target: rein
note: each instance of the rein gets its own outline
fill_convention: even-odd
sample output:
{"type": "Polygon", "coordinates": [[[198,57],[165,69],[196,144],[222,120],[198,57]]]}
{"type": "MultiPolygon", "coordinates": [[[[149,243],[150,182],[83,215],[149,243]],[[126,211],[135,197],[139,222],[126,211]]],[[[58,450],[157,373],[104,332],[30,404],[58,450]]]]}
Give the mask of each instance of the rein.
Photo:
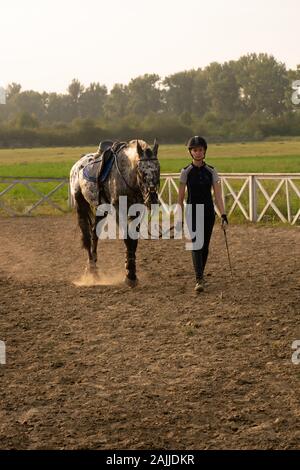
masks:
{"type": "MultiPolygon", "coordinates": [[[[117,152],[113,151],[113,154],[116,167],[119,174],[122,179],[127,187],[133,192],[136,192],[136,190],[128,183],[123,175],[120,170],[117,159],[117,152]]],[[[126,144],[123,145],[123,146],[118,149],[118,152],[126,146],[126,144]]]]}
{"type": "MultiPolygon", "coordinates": [[[[170,239],[174,238],[174,234],[175,233],[171,234],[171,231],[175,229],[174,223],[171,227],[164,232],[163,232],[161,227],[159,224],[159,233],[158,238],[161,239],[165,234],[170,233],[170,239]]],[[[152,215],[152,211],[151,209],[150,216],[150,221],[149,219],[148,226],[148,236],[149,234],[151,238],[151,232],[149,231],[149,221],[150,223],[151,226],[152,215]]]]}

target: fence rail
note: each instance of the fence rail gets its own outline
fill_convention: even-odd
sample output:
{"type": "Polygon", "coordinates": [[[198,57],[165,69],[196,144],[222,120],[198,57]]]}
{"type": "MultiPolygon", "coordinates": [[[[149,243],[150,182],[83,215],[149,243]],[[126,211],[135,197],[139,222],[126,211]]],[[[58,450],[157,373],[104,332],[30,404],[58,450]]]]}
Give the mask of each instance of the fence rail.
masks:
{"type": "Polygon", "coordinates": [[[14,177],[6,176],[4,177],[0,176],[0,187],[6,185],[8,186],[0,191],[0,208],[6,213],[11,216],[28,216],[40,206],[45,203],[51,206],[55,209],[61,212],[66,212],[67,210],[63,208],[61,203],[55,202],[52,198],[59,190],[65,186],[68,188],[68,201],[67,208],[71,208],[71,201],[69,185],[69,180],[66,178],[47,178],[25,177],[14,177]],[[23,206],[21,210],[16,210],[13,203],[19,196],[13,196],[4,202],[4,196],[8,194],[13,189],[17,187],[19,185],[18,189],[23,188],[27,189],[27,199],[25,196],[25,201],[28,199],[28,194],[32,193],[41,198],[28,205],[26,207],[24,202],[23,206]],[[51,190],[46,193],[43,192],[35,186],[32,185],[36,183],[58,183],[51,190]]]}
{"type": "MultiPolygon", "coordinates": [[[[226,211],[229,217],[238,211],[247,221],[258,222],[272,217],[280,220],[284,223],[296,224],[300,217],[300,173],[293,173],[289,174],[283,173],[220,173],[221,181],[222,195],[226,211]]],[[[159,195],[161,204],[167,208],[176,202],[174,196],[174,189],[178,194],[179,174],[175,173],[162,174],[163,183],[159,195]]]]}
{"type": "MultiPolygon", "coordinates": [[[[300,216],[300,173],[220,173],[222,193],[226,211],[229,216],[238,213],[247,221],[258,222],[272,217],[293,225],[299,222],[300,216]]],[[[72,206],[69,181],[67,178],[4,177],[0,176],[0,210],[11,216],[30,215],[45,203],[52,208],[61,212],[67,212],[72,206]],[[15,189],[18,185],[27,191],[27,197],[23,196],[25,202],[28,198],[28,193],[32,193],[39,198],[18,210],[14,203],[18,196],[19,192],[11,197],[8,193],[15,189]],[[51,189],[46,192],[41,191],[40,187],[41,183],[53,183],[51,189]],[[64,187],[64,195],[59,198],[57,193],[64,187]],[[55,195],[56,201],[52,200],[55,195]]],[[[162,173],[161,178],[161,186],[159,194],[159,200],[164,210],[169,211],[171,206],[176,203],[179,184],[179,173],[162,173]]]]}

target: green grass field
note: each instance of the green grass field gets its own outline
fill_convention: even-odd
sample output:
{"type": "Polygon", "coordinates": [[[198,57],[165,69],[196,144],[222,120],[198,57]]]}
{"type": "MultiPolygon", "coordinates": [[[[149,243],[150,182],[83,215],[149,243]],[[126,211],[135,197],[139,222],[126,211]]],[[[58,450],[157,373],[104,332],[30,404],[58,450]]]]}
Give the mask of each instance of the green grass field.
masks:
{"type": "MultiPolygon", "coordinates": [[[[225,144],[218,144],[210,145],[207,154],[207,163],[216,167],[219,172],[281,172],[293,173],[300,172],[300,141],[293,141],[225,144]]],[[[24,176],[47,177],[68,177],[71,166],[81,155],[96,150],[96,146],[90,147],[15,149],[0,149],[0,176],[24,176]]],[[[189,154],[183,145],[162,145],[159,150],[159,155],[162,172],[179,172],[181,168],[190,162],[189,154]]]]}
{"type": "MultiPolygon", "coordinates": [[[[221,144],[209,145],[206,162],[212,165],[221,173],[300,173],[300,139],[291,141],[221,144]]],[[[29,177],[45,178],[50,177],[59,178],[68,177],[71,166],[83,154],[96,151],[96,147],[13,149],[0,149],[0,177],[10,176],[19,177],[29,177]]],[[[159,154],[162,173],[173,172],[177,173],[191,161],[189,155],[184,145],[160,145],[159,154]]],[[[23,186],[18,185],[0,199],[0,200],[20,211],[25,207],[30,207],[39,198],[23,186]]],[[[67,188],[66,186],[53,195],[53,200],[67,209],[67,188]]],[[[57,183],[35,183],[31,185],[37,190],[46,193],[52,190],[57,183]]],[[[44,214],[56,212],[53,208],[44,204],[35,212],[44,214]]],[[[279,193],[275,202],[286,212],[283,194],[279,193]]],[[[296,212],[299,205],[299,199],[291,193],[292,210],[296,212]]],[[[269,182],[267,187],[270,194],[274,189],[274,183],[269,182]]],[[[239,189],[240,181],[232,182],[234,189],[239,189]]],[[[0,184],[0,192],[5,189],[8,185],[0,184]]],[[[268,210],[267,215],[271,216],[272,211],[268,210]]],[[[0,214],[5,213],[0,207],[0,214]]],[[[243,198],[247,199],[247,193],[243,198]]]]}

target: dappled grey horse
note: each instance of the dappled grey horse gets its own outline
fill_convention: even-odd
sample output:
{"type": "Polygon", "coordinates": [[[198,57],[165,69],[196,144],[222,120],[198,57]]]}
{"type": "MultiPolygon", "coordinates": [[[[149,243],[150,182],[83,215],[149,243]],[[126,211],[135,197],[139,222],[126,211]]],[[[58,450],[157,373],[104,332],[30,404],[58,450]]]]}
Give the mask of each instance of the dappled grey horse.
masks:
{"type": "MultiPolygon", "coordinates": [[[[91,274],[96,274],[97,252],[98,237],[97,232],[97,226],[107,214],[97,215],[97,208],[101,203],[111,204],[115,209],[118,222],[119,206],[119,196],[127,196],[127,205],[129,209],[132,204],[140,203],[146,205],[150,209],[152,204],[158,204],[158,193],[160,181],[160,167],[158,159],[158,145],[156,140],[152,149],[144,140],[133,140],[117,147],[112,153],[113,160],[110,171],[105,180],[99,184],[99,178],[92,180],[86,178],[85,172],[89,165],[98,160],[99,154],[87,154],[75,163],[70,172],[70,182],[71,192],[77,211],[78,221],[82,234],[82,243],[88,254],[88,262],[87,269],[91,274]]],[[[136,252],[138,240],[130,237],[130,233],[124,239],[126,247],[126,282],[132,287],[137,283],[136,270],[136,252]]],[[[127,229],[128,227],[128,217],[126,217],[127,229]]]]}

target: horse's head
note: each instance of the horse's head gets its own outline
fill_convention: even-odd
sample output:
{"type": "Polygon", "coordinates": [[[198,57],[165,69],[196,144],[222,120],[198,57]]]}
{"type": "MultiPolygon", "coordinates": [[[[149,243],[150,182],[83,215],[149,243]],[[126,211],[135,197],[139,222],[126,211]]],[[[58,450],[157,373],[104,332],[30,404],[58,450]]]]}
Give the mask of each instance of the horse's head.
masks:
{"type": "Polygon", "coordinates": [[[136,140],[136,146],[137,158],[136,162],[137,168],[137,181],[143,197],[144,204],[149,208],[151,208],[151,204],[158,204],[158,194],[160,182],[160,166],[157,154],[158,154],[158,143],[155,141],[152,149],[144,140],[136,140]]]}

